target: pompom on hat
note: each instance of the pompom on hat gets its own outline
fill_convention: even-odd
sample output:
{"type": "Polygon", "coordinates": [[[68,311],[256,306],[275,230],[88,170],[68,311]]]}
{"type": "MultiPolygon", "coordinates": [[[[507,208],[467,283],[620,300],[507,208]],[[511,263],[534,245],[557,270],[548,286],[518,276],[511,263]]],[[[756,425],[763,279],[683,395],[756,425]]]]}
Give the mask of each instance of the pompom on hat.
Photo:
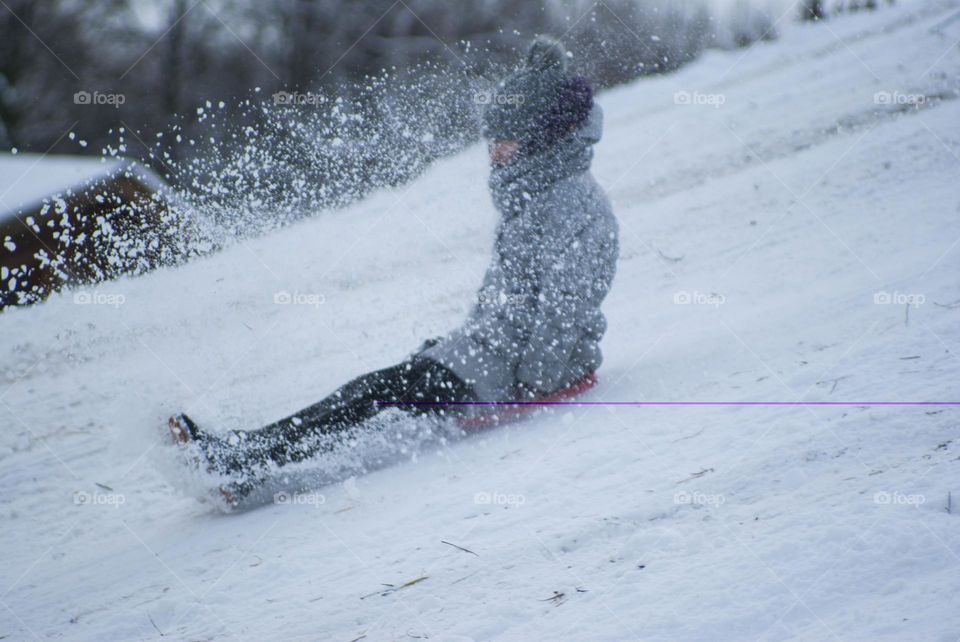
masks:
{"type": "Polygon", "coordinates": [[[536,152],[550,147],[585,122],[593,105],[593,92],[588,80],[579,76],[570,76],[567,72],[569,53],[560,40],[547,36],[537,36],[530,45],[524,61],[519,68],[498,83],[485,111],[483,134],[487,139],[518,141],[527,152],[536,152]]]}

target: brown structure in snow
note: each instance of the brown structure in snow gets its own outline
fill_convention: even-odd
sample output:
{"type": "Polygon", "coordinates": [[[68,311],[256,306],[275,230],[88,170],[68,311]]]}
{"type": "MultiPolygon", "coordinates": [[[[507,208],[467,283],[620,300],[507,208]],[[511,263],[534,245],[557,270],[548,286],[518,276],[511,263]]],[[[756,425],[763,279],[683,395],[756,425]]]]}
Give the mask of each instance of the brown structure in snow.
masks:
{"type": "Polygon", "coordinates": [[[148,270],[170,258],[177,243],[176,234],[171,232],[167,202],[161,195],[165,183],[153,172],[128,160],[27,154],[1,154],[0,159],[0,308],[37,302],[63,286],[84,284],[148,270]]]}

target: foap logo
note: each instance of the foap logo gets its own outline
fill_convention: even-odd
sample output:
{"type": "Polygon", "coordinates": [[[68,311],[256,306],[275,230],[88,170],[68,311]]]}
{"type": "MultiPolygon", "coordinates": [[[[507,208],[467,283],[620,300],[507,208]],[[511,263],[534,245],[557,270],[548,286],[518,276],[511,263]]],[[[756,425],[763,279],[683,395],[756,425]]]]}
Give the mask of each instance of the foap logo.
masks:
{"type": "Polygon", "coordinates": [[[487,304],[498,304],[502,306],[519,306],[524,305],[527,301],[527,295],[520,293],[492,292],[481,291],[477,295],[477,302],[482,305],[487,304]]]}
{"type": "Polygon", "coordinates": [[[904,93],[897,91],[892,92],[886,91],[879,91],[874,94],[874,103],[878,105],[891,105],[898,106],[902,105],[917,106],[924,104],[928,98],[923,94],[914,94],[904,93]]]}
{"type": "Polygon", "coordinates": [[[674,495],[673,502],[678,505],[719,506],[725,504],[725,496],[722,494],[713,494],[697,492],[678,491],[674,495]]]}
{"type": "Polygon", "coordinates": [[[917,308],[925,302],[925,295],[918,293],[903,293],[896,291],[892,292],[882,291],[878,291],[873,296],[874,303],[878,305],[908,305],[917,308]]]}
{"type": "Polygon", "coordinates": [[[883,491],[874,494],[874,503],[881,505],[906,505],[919,506],[925,503],[926,499],[924,495],[920,494],[905,494],[898,491],[891,492],[883,491]]]}
{"type": "Polygon", "coordinates": [[[714,108],[718,108],[727,102],[724,94],[718,93],[702,93],[698,91],[691,92],[685,91],[679,91],[674,94],[674,104],[679,105],[710,106],[714,108]]]}
{"type": "Polygon", "coordinates": [[[76,305],[103,305],[118,308],[125,303],[125,295],[117,293],[107,293],[96,291],[79,290],[73,294],[73,303],[76,305]]]}
{"type": "Polygon", "coordinates": [[[292,493],[282,491],[274,494],[273,499],[273,503],[279,505],[306,505],[319,506],[325,504],[326,500],[324,494],[314,493],[292,493]]]}
{"type": "Polygon", "coordinates": [[[117,108],[126,102],[125,94],[119,93],[102,93],[98,91],[90,92],[82,90],[75,93],[73,97],[74,104],[79,105],[108,105],[117,108]]]}
{"type": "Polygon", "coordinates": [[[324,295],[317,293],[305,293],[297,291],[291,292],[283,290],[274,293],[273,300],[276,305],[297,305],[319,307],[325,303],[325,299],[324,295]]]}
{"type": "Polygon", "coordinates": [[[479,505],[488,505],[517,507],[522,506],[526,501],[525,496],[518,494],[498,492],[491,492],[481,491],[474,494],[474,504],[479,505]]]}
{"type": "Polygon", "coordinates": [[[125,503],[125,495],[117,493],[102,493],[96,492],[92,493],[85,491],[75,491],[73,495],[73,502],[75,505],[90,506],[112,506],[116,508],[125,503]]]}
{"type": "Polygon", "coordinates": [[[294,92],[278,91],[272,95],[273,105],[301,106],[315,106],[323,104],[326,98],[321,94],[310,92],[294,92]]]}
{"type": "Polygon", "coordinates": [[[497,105],[520,106],[525,102],[525,98],[524,94],[518,93],[500,93],[488,90],[486,91],[479,91],[474,94],[474,102],[478,105],[497,105]]]}
{"type": "Polygon", "coordinates": [[[673,302],[677,305],[704,305],[711,306],[718,308],[726,302],[726,296],[716,293],[704,293],[697,291],[689,291],[681,290],[673,294],[673,302]]]}

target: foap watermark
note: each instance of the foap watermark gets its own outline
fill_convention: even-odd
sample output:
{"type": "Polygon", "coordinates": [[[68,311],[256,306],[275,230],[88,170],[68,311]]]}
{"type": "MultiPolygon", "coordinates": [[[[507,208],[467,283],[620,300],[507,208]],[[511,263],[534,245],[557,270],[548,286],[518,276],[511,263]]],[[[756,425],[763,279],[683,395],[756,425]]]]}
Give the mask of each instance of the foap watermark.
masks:
{"type": "Polygon", "coordinates": [[[124,304],[126,299],[125,295],[117,293],[109,293],[94,291],[81,290],[73,293],[73,303],[77,305],[105,305],[117,308],[124,304]]]}
{"type": "Polygon", "coordinates": [[[92,506],[112,506],[116,508],[125,503],[125,495],[117,493],[107,493],[80,491],[75,491],[73,495],[73,502],[75,505],[92,506]]]}
{"type": "Polygon", "coordinates": [[[892,292],[882,291],[878,291],[873,296],[874,303],[878,305],[908,305],[917,308],[925,302],[925,295],[918,293],[904,293],[897,291],[892,292]]]}
{"type": "Polygon", "coordinates": [[[273,299],[275,304],[280,305],[303,305],[315,307],[319,307],[325,303],[325,299],[324,295],[317,293],[306,293],[297,291],[291,292],[283,290],[274,293],[273,299]]]}
{"type": "Polygon", "coordinates": [[[325,103],[326,99],[322,94],[310,92],[294,92],[278,91],[272,95],[273,105],[301,106],[317,106],[325,103]]]}
{"type": "Polygon", "coordinates": [[[897,91],[890,92],[888,91],[879,91],[874,94],[874,103],[878,105],[899,105],[920,106],[927,102],[927,96],[923,94],[918,94],[904,93],[897,91]]]}
{"type": "Polygon", "coordinates": [[[121,93],[102,93],[98,91],[91,92],[83,90],[75,92],[73,99],[75,105],[108,105],[117,108],[125,103],[126,99],[125,95],[121,93]]]}
{"type": "Polygon", "coordinates": [[[525,495],[510,493],[481,491],[474,494],[474,503],[477,505],[489,505],[518,507],[523,505],[526,501],[525,495]]]}
{"type": "Polygon", "coordinates": [[[273,503],[279,505],[306,505],[319,506],[325,504],[326,500],[325,495],[318,493],[302,493],[282,491],[274,494],[273,499],[273,503]]]}
{"type": "Polygon", "coordinates": [[[919,506],[925,503],[926,499],[924,495],[920,494],[907,494],[896,491],[891,492],[885,491],[874,493],[874,503],[881,505],[906,505],[919,506]]]}
{"type": "Polygon", "coordinates": [[[477,302],[480,304],[498,304],[502,306],[519,306],[525,304],[528,300],[528,296],[521,293],[514,293],[496,292],[492,293],[482,291],[477,294],[477,302]]]}
{"type": "Polygon", "coordinates": [[[674,94],[674,104],[680,105],[710,106],[716,108],[722,106],[726,101],[725,95],[721,93],[704,93],[697,91],[692,92],[684,91],[679,91],[674,94]]]}
{"type": "Polygon", "coordinates": [[[681,290],[673,294],[673,302],[677,305],[706,305],[718,308],[726,302],[726,296],[716,293],[704,293],[697,291],[689,291],[681,290]]]}
{"type": "Polygon", "coordinates": [[[726,502],[724,494],[713,494],[697,492],[678,491],[674,495],[673,500],[676,505],[682,505],[720,506],[726,502]]]}
{"type": "Polygon", "coordinates": [[[522,105],[525,101],[525,96],[521,93],[500,93],[492,91],[479,91],[474,93],[474,102],[478,105],[504,105],[517,106],[522,105]]]}

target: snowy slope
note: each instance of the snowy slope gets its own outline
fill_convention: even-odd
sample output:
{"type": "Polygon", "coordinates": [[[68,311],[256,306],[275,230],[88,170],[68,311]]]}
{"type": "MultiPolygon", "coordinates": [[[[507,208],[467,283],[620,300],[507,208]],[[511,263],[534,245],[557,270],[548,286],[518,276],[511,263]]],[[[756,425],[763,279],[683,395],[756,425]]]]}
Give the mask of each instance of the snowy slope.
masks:
{"type": "MultiPolygon", "coordinates": [[[[485,150],[478,146],[438,164],[414,183],[179,268],[99,286],[87,299],[67,292],[39,306],[0,314],[0,551],[0,638],[97,640],[171,639],[692,640],[957,640],[960,636],[960,408],[927,406],[586,407],[554,412],[412,457],[411,461],[240,516],[218,516],[170,484],[170,452],[157,437],[164,416],[183,408],[207,425],[251,429],[314,401],[351,375],[391,362],[462,319],[485,266],[497,218],[485,190],[485,150]],[[274,303],[284,291],[299,304],[274,303]]],[[[960,401],[960,246],[959,23],[931,34],[960,4],[936,0],[784,30],[782,40],[743,51],[712,54],[674,76],[646,80],[602,95],[608,133],[596,152],[595,172],[610,194],[621,222],[622,261],[606,310],[610,323],[595,401],[960,401]],[[928,97],[920,109],[902,104],[911,93],[928,97]],[[887,91],[893,104],[877,104],[875,93],[887,91]]]]}

